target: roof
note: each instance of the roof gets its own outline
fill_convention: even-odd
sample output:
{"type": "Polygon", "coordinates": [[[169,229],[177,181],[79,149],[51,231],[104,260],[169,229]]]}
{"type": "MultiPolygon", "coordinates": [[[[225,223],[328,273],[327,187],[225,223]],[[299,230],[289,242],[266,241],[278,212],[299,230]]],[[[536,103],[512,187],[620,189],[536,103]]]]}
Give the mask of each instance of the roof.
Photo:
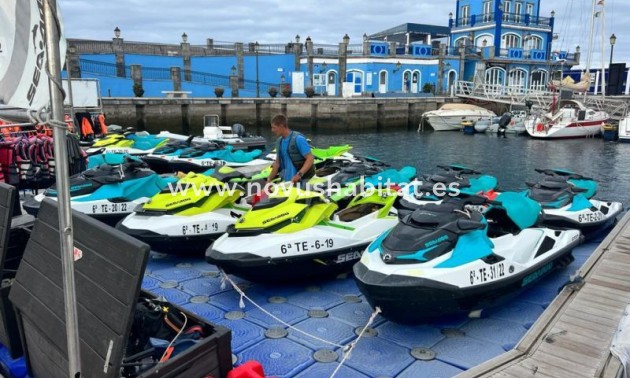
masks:
{"type": "Polygon", "coordinates": [[[432,38],[437,38],[446,37],[450,36],[450,28],[446,26],[431,25],[411,23],[405,23],[389,29],[370,35],[369,38],[374,39],[384,38],[384,37],[393,35],[410,33],[411,34],[419,34],[426,35],[430,34],[432,38]]]}

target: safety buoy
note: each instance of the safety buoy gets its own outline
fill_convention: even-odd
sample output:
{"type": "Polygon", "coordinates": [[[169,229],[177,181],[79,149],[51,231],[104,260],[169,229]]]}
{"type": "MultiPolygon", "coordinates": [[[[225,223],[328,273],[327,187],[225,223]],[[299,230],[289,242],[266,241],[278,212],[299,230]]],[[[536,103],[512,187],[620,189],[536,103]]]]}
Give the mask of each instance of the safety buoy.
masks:
{"type": "Polygon", "coordinates": [[[538,123],[536,126],[536,131],[539,131],[540,132],[544,131],[544,125],[542,123],[538,123]]]}

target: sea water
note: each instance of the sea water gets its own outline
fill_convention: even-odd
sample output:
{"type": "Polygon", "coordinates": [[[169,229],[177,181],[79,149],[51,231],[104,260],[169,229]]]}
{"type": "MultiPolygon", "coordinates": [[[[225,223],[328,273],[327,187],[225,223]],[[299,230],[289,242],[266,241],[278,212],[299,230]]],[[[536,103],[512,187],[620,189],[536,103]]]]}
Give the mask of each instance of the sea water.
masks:
{"type": "MultiPolygon", "coordinates": [[[[378,158],[398,169],[406,165],[415,166],[419,175],[437,173],[437,165],[461,164],[496,177],[501,190],[525,190],[527,181],[534,182],[538,180],[537,168],[559,168],[573,171],[594,179],[600,184],[595,198],[605,200],[621,201],[625,207],[630,205],[630,144],[614,142],[604,142],[601,138],[549,140],[537,140],[526,136],[508,135],[504,138],[493,134],[481,134],[469,135],[456,131],[437,132],[429,131],[418,133],[414,131],[399,131],[364,133],[340,133],[330,134],[312,133],[305,130],[299,130],[310,139],[313,146],[324,148],[330,145],[349,144],[353,146],[351,153],[378,158]]],[[[271,146],[274,137],[264,128],[261,135],[267,137],[271,146]]]]}

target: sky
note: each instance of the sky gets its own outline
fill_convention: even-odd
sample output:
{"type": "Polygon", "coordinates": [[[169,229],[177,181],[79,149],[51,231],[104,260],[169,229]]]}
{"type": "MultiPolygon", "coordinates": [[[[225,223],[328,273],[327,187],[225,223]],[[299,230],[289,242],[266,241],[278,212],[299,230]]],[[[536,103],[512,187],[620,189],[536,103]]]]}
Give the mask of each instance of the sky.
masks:
{"type": "MultiPolygon", "coordinates": [[[[363,33],[372,34],[407,22],[447,26],[449,12],[455,12],[456,0],[396,0],[391,2],[376,0],[342,0],[338,1],[310,0],[233,0],[229,1],[207,0],[57,0],[62,12],[66,38],[111,40],[115,28],[120,27],[121,37],[128,41],[163,43],[180,43],[182,32],[188,34],[188,42],[194,45],[205,45],[207,37],[217,42],[258,42],[262,44],[288,43],[300,34],[302,43],[309,35],[315,44],[338,44],[346,32],[351,39],[350,43],[360,43],[363,33]]],[[[556,11],[556,25],[554,31],[559,36],[551,49],[573,52],[579,44],[584,57],[588,47],[589,25],[592,6],[591,0],[541,0],[541,17],[549,17],[552,10],[556,11]]],[[[593,67],[602,65],[602,43],[605,48],[603,53],[605,65],[609,62],[610,54],[609,36],[613,33],[618,37],[614,50],[614,62],[630,64],[630,28],[624,28],[630,21],[630,0],[605,0],[604,18],[599,16],[592,57],[593,67]],[[604,33],[600,32],[602,19],[604,23],[604,33]]]]}

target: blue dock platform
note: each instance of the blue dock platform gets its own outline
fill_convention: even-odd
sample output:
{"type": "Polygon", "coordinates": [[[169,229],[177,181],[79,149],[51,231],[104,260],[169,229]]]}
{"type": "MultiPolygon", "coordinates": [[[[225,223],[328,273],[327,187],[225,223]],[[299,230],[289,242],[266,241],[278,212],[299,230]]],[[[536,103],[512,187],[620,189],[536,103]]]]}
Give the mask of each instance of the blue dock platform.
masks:
{"type": "MultiPolygon", "coordinates": [[[[232,330],[232,352],[235,367],[249,360],[255,360],[261,363],[267,376],[283,378],[296,377],[341,377],[345,378],[388,377],[452,377],[502,354],[515,346],[555,297],[572,274],[583,265],[599,243],[595,241],[577,247],[573,252],[575,259],[567,268],[555,272],[504,306],[483,311],[480,318],[472,319],[464,315],[447,317],[430,323],[412,326],[396,324],[376,315],[370,325],[365,328],[374,311],[362,296],[350,273],[333,279],[293,285],[272,285],[252,283],[231,275],[226,281],[217,267],[206,263],[201,256],[178,256],[151,252],[142,285],[145,289],[195,313],[211,322],[223,325],[232,330]],[[344,355],[344,347],[354,342],[349,355],[344,355]],[[234,289],[229,281],[238,285],[247,298],[234,289]]],[[[25,376],[24,360],[12,360],[0,349],[0,364],[6,376],[21,378],[25,376]]]]}

